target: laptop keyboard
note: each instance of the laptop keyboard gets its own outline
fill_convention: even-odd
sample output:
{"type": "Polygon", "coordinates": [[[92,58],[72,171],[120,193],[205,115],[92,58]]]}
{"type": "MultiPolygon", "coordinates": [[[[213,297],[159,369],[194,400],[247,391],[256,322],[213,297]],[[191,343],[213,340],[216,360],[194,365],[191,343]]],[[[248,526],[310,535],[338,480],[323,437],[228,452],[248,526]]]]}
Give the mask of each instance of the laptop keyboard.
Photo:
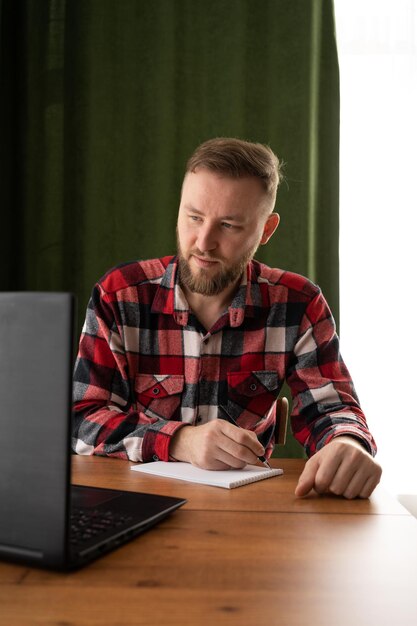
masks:
{"type": "Polygon", "coordinates": [[[130,516],[121,514],[110,510],[74,508],[71,514],[70,541],[72,545],[79,545],[99,537],[111,530],[116,530],[126,525],[134,519],[130,516]]]}

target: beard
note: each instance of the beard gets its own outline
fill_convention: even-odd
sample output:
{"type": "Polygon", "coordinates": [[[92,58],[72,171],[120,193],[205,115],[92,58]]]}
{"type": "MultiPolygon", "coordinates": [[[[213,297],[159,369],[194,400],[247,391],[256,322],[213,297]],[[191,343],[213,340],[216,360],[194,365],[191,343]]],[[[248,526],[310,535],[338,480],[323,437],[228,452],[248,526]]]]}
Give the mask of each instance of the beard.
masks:
{"type": "MultiPolygon", "coordinates": [[[[188,261],[183,255],[177,234],[177,249],[179,276],[179,281],[182,286],[188,289],[192,292],[207,296],[214,296],[219,294],[239,279],[256,252],[257,247],[248,251],[242,255],[231,265],[227,267],[223,267],[214,274],[210,275],[208,271],[200,268],[194,273],[188,261]]],[[[190,255],[195,254],[209,261],[220,260],[210,255],[201,253],[198,249],[190,251],[190,255]]]]}

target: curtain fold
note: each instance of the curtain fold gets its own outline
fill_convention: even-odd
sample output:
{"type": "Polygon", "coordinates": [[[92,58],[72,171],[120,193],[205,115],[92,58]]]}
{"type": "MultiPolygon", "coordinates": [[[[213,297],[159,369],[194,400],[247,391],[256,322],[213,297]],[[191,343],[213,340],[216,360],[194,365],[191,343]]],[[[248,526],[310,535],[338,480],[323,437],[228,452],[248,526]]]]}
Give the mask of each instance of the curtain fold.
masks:
{"type": "MultiPolygon", "coordinates": [[[[1,202],[2,208],[0,289],[67,290],[77,293],[79,305],[79,328],[92,285],[108,268],[123,261],[175,252],[175,222],[185,162],[197,144],[210,137],[224,135],[268,143],[285,162],[286,179],[279,190],[276,209],[281,215],[281,226],[268,245],[260,249],[257,258],[267,263],[307,275],[321,286],[337,319],[338,313],[338,146],[339,112],[338,69],[332,2],[328,0],[161,0],[150,1],[128,0],[1,0],[1,202]]],[[[283,454],[298,454],[291,441],[283,454]]]]}

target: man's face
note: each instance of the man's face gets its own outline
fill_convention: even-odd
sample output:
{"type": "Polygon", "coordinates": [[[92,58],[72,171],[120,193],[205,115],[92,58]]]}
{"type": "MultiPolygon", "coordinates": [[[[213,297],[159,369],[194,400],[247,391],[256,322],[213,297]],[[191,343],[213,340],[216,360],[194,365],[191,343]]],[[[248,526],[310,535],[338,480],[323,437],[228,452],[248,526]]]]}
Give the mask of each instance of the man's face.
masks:
{"type": "Polygon", "coordinates": [[[261,242],[266,243],[277,225],[277,214],[269,214],[266,196],[260,181],[253,177],[235,179],[223,176],[203,168],[186,175],[183,186],[177,226],[177,239],[180,275],[181,283],[191,291],[208,296],[217,295],[240,278],[247,264],[252,258],[261,242]]]}

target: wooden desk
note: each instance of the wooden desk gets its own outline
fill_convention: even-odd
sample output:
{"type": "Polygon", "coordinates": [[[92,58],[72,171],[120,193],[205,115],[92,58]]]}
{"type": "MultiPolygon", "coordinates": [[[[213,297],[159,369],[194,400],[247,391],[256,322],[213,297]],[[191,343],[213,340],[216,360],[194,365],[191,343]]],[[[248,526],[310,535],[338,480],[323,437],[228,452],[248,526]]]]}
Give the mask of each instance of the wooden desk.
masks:
{"type": "Polygon", "coordinates": [[[127,462],[99,458],[73,457],[73,479],[75,483],[177,495],[188,498],[188,504],[149,532],[80,571],[69,574],[60,574],[4,563],[0,564],[0,624],[18,626],[34,625],[125,626],[179,625],[184,626],[228,625],[251,626],[275,625],[290,626],[414,626],[417,622],[417,520],[380,488],[369,501],[348,501],[336,498],[314,496],[301,500],[294,499],[293,492],[303,461],[274,459],[274,465],[284,467],[285,475],[229,491],[141,475],[130,471],[127,462]]]}

